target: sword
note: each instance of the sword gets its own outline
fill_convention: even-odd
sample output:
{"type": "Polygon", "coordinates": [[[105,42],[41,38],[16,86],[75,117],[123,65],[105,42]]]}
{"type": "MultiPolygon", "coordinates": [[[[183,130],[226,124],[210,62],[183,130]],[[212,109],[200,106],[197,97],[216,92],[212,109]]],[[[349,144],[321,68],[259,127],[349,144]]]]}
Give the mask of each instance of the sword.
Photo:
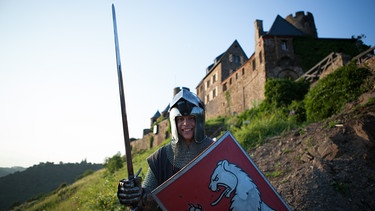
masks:
{"type": "MultiPolygon", "coordinates": [[[[116,15],[115,10],[114,4],[112,4],[113,27],[114,29],[114,36],[116,55],[116,60],[118,77],[119,89],[121,108],[122,115],[122,119],[124,138],[125,148],[126,158],[128,177],[129,181],[130,180],[134,179],[134,173],[132,160],[130,143],[128,127],[126,111],[125,100],[123,84],[121,66],[120,55],[118,38],[117,31],[116,15]]],[[[138,175],[140,171],[138,171],[137,173],[137,177],[138,175]]]]}

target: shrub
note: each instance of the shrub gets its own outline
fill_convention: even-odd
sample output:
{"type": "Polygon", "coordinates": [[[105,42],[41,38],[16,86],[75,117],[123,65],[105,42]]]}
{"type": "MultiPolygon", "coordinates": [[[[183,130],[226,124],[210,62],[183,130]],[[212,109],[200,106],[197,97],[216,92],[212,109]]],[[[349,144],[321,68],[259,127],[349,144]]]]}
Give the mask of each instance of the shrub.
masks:
{"type": "Polygon", "coordinates": [[[111,158],[106,158],[103,166],[111,173],[113,173],[117,171],[123,167],[123,160],[122,160],[120,152],[119,152],[111,158]]]}
{"type": "Polygon", "coordinates": [[[370,74],[369,70],[362,68],[358,68],[353,62],[347,65],[337,69],[336,71],[322,79],[309,91],[304,100],[307,118],[307,121],[318,121],[329,117],[334,114],[336,114],[342,110],[346,103],[356,100],[368,87],[362,86],[362,85],[365,80],[370,74]]]}
{"type": "Polygon", "coordinates": [[[309,84],[303,81],[299,81],[295,82],[287,79],[270,79],[266,82],[265,89],[265,102],[269,105],[273,105],[277,107],[288,106],[293,100],[302,101],[309,88],[309,84]]]}
{"type": "Polygon", "coordinates": [[[292,103],[288,106],[289,112],[290,110],[289,114],[290,118],[294,119],[296,122],[296,123],[300,124],[306,121],[306,112],[305,108],[304,101],[292,101],[292,103]]]}

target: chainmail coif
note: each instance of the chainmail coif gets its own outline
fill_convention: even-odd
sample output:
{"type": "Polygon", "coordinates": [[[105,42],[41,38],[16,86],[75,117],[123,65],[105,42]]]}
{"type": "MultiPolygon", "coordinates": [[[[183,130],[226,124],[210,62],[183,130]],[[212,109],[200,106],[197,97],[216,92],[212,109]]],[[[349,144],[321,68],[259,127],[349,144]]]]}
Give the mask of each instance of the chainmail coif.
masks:
{"type": "MultiPolygon", "coordinates": [[[[180,141],[176,143],[175,142],[171,142],[171,143],[165,146],[166,147],[167,157],[169,161],[172,165],[173,166],[179,169],[181,169],[185,166],[192,160],[196,157],[209,146],[212,142],[211,138],[206,137],[201,143],[192,142],[189,146],[184,141],[180,141]]],[[[150,168],[149,168],[143,183],[143,187],[150,191],[151,191],[157,187],[158,185],[157,181],[155,177],[150,168]]]]}

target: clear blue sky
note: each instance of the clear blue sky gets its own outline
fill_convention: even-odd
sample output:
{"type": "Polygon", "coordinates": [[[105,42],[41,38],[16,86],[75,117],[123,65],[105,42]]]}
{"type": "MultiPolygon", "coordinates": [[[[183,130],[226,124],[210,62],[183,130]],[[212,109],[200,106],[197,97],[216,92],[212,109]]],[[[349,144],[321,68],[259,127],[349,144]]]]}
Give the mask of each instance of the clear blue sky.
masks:
{"type": "Polygon", "coordinates": [[[27,167],[42,162],[79,162],[85,159],[89,162],[101,163],[106,157],[110,157],[118,152],[125,153],[124,147],[115,58],[111,6],[113,2],[116,8],[119,39],[129,127],[131,137],[141,138],[143,129],[150,127],[150,119],[157,110],[162,111],[170,102],[174,86],[186,86],[195,92],[195,88],[204,76],[206,68],[213,62],[214,58],[223,52],[237,39],[248,56],[254,52],[254,21],[258,19],[263,20],[264,30],[268,31],[277,15],[285,17],[298,11],[313,12],[319,38],[347,38],[363,34],[367,36],[363,41],[369,45],[375,45],[374,11],[375,1],[371,0],[346,1],[342,0],[277,0],[255,1],[246,0],[228,1],[221,0],[159,1],[58,0],[1,0],[0,5],[0,167],[21,166],[27,167]]]}

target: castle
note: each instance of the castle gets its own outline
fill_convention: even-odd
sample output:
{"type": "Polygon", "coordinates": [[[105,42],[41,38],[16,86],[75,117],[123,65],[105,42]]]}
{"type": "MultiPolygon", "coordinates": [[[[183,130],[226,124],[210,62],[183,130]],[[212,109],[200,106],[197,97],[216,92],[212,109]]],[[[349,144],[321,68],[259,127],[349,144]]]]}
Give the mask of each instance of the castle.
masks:
{"type": "MultiPolygon", "coordinates": [[[[248,58],[236,39],[227,50],[215,58],[214,63],[210,65],[206,68],[206,75],[198,84],[196,88],[196,93],[206,106],[206,120],[220,116],[228,116],[240,113],[257,105],[264,99],[265,84],[268,78],[281,78],[295,80],[300,77],[319,61],[333,51],[348,54],[353,51],[352,49],[355,45],[356,39],[318,38],[317,31],[315,24],[313,15],[310,13],[298,12],[294,15],[289,15],[285,19],[278,15],[268,31],[263,31],[263,24],[262,20],[255,20],[254,24],[255,34],[255,52],[248,58]],[[329,52],[325,51],[323,46],[329,45],[329,52]]],[[[150,129],[144,129],[144,138],[131,145],[136,145],[138,149],[150,148],[156,146],[169,137],[169,125],[167,117],[169,105],[161,114],[158,110],[151,119],[151,125],[153,125],[153,134],[150,129]]]]}

